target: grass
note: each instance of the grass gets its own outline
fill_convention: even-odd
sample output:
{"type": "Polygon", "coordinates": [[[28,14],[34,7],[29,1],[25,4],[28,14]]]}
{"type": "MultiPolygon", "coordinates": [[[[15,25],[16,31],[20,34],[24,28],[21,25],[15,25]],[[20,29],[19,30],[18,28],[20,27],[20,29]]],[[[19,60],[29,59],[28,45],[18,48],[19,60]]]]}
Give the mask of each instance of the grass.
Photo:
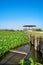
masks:
{"type": "Polygon", "coordinates": [[[26,31],[29,33],[30,32],[30,34],[36,36],[41,37],[39,36],[43,37],[43,31],[41,32],[42,31],[26,31]]]}
{"type": "Polygon", "coordinates": [[[38,31],[34,31],[30,33],[33,35],[38,36],[38,37],[43,36],[43,32],[42,34],[39,30],[39,33],[38,31]]]}
{"type": "Polygon", "coordinates": [[[28,43],[29,39],[24,32],[25,31],[0,31],[0,56],[1,56],[6,52],[12,48],[14,48],[26,43],[27,41],[28,43]]]}

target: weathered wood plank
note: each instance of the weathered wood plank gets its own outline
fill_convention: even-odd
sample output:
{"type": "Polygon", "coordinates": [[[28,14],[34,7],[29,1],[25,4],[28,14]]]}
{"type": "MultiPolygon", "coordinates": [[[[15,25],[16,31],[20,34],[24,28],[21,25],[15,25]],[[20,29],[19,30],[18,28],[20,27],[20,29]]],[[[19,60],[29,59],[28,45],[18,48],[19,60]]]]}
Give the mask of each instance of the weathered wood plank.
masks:
{"type": "Polygon", "coordinates": [[[27,55],[27,53],[25,52],[23,52],[15,50],[9,50],[9,52],[17,53],[27,55]]]}

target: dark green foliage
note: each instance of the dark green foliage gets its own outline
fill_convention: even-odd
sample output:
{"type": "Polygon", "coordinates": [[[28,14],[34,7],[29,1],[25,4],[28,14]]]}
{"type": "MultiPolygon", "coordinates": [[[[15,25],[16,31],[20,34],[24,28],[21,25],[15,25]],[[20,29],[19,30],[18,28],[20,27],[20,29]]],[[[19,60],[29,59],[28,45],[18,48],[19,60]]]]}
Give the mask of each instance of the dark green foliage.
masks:
{"type": "Polygon", "coordinates": [[[38,29],[33,29],[31,30],[38,31],[42,31],[40,28],[38,29]]]}

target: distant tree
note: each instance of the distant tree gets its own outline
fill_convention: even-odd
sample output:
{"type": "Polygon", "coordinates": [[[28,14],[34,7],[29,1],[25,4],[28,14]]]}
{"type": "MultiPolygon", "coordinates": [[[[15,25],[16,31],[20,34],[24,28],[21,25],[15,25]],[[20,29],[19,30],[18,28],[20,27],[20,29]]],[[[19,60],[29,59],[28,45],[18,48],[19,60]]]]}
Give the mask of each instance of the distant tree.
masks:
{"type": "Polygon", "coordinates": [[[39,28],[37,29],[33,29],[31,30],[37,31],[41,31],[43,30],[39,28]]]}

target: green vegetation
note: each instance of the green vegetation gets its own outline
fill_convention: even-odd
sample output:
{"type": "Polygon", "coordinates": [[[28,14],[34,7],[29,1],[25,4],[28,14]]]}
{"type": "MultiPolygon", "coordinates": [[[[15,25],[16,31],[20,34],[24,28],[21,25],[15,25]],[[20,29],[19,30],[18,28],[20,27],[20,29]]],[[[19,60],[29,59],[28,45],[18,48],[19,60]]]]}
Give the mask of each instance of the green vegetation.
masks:
{"type": "Polygon", "coordinates": [[[31,58],[30,57],[28,61],[26,61],[23,59],[20,61],[20,65],[43,65],[37,62],[33,62],[35,61],[31,58]]]}
{"type": "Polygon", "coordinates": [[[24,32],[25,31],[0,31],[0,56],[4,54],[6,52],[12,48],[14,48],[26,43],[26,41],[27,43],[29,39],[28,38],[24,32]]]}

